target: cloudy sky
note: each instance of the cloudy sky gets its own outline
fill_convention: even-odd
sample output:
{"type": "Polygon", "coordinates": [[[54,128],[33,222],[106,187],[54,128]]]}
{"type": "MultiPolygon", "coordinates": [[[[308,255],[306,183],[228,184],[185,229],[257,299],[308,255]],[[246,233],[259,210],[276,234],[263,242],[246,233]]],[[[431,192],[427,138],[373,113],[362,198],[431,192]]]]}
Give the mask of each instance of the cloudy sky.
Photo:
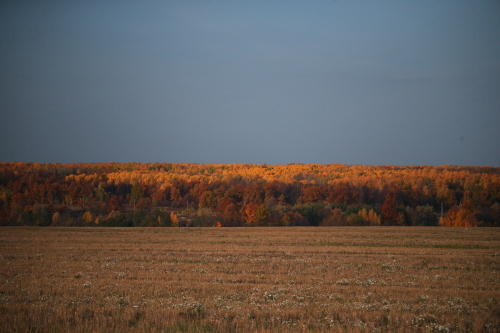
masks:
{"type": "Polygon", "coordinates": [[[420,165],[483,165],[500,166],[500,2],[496,0],[368,1],[355,0],[303,1],[110,1],[55,1],[5,0],[0,3],[0,161],[30,161],[48,163],[127,161],[144,162],[248,163],[262,164],[317,163],[420,165]]]}

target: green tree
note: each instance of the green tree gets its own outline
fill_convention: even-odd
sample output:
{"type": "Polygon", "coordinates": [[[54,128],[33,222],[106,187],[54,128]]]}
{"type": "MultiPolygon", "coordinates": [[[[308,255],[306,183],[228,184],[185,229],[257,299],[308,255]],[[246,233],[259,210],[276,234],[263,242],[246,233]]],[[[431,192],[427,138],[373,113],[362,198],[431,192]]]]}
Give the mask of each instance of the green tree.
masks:
{"type": "Polygon", "coordinates": [[[283,214],[283,215],[280,221],[281,223],[281,225],[285,226],[289,226],[291,221],[290,215],[286,214],[283,214]]]}
{"type": "Polygon", "coordinates": [[[197,226],[209,226],[213,225],[212,209],[207,207],[200,207],[198,210],[197,214],[197,218],[195,220],[194,225],[197,226]]]}
{"type": "Polygon", "coordinates": [[[200,206],[204,207],[208,207],[213,208],[217,206],[217,198],[215,194],[211,191],[207,191],[203,193],[200,199],[200,206]]]}
{"type": "Polygon", "coordinates": [[[137,181],[133,186],[131,190],[130,197],[131,200],[137,199],[137,200],[143,197],[143,192],[141,187],[139,183],[137,181]]]}
{"type": "Polygon", "coordinates": [[[99,183],[99,187],[94,188],[95,197],[100,201],[104,201],[108,198],[109,194],[109,193],[104,190],[99,183]]]}
{"type": "Polygon", "coordinates": [[[257,209],[255,213],[255,223],[258,227],[259,226],[265,225],[268,221],[271,215],[271,213],[269,207],[265,204],[261,204],[257,209]]]}
{"type": "Polygon", "coordinates": [[[331,213],[331,209],[329,205],[324,203],[309,203],[311,204],[296,205],[295,210],[303,216],[307,218],[309,225],[318,226],[323,219],[329,217],[327,215],[331,213]]]}
{"type": "Polygon", "coordinates": [[[433,207],[428,205],[426,206],[417,206],[416,208],[406,207],[406,213],[408,217],[410,224],[414,226],[434,226],[438,224],[438,219],[433,207]]]}
{"type": "Polygon", "coordinates": [[[33,224],[36,226],[46,226],[50,224],[51,223],[49,215],[49,213],[46,206],[45,205],[35,204],[33,207],[33,214],[32,212],[33,224]]]}
{"type": "Polygon", "coordinates": [[[170,218],[168,213],[158,209],[148,213],[144,210],[137,211],[134,215],[137,215],[137,220],[133,221],[135,225],[141,227],[161,227],[170,226],[171,224],[170,218]]]}

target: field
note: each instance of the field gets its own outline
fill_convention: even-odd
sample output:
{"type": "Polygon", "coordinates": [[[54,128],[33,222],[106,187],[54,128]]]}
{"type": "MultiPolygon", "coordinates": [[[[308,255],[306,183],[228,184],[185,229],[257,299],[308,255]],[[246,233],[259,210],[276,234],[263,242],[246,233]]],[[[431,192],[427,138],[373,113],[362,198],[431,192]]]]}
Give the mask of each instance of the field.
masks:
{"type": "Polygon", "coordinates": [[[500,332],[500,228],[368,227],[216,228],[18,228],[0,228],[0,332],[328,332],[500,332]]]}

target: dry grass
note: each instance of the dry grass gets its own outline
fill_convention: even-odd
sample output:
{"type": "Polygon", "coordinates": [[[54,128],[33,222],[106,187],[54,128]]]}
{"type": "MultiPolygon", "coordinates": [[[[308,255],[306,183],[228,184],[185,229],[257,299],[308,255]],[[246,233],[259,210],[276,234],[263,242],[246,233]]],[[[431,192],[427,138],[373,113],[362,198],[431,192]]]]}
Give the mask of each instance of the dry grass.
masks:
{"type": "Polygon", "coordinates": [[[119,229],[103,228],[0,228],[0,332],[8,332],[327,332],[500,332],[500,229],[480,228],[413,228],[398,227],[328,228],[136,228],[119,229]]]}

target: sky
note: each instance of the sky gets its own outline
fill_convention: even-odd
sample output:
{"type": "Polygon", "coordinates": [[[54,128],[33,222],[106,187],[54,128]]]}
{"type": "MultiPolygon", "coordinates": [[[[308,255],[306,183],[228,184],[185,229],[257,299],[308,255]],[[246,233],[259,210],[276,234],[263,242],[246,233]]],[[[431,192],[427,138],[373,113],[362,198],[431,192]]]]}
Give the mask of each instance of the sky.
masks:
{"type": "Polygon", "coordinates": [[[0,2],[0,162],[18,161],[48,163],[118,162],[226,163],[279,164],[298,163],[388,165],[482,165],[500,167],[500,0],[466,0],[377,1],[373,0],[287,1],[195,1],[67,0],[63,1],[5,0],[0,2]]]}

